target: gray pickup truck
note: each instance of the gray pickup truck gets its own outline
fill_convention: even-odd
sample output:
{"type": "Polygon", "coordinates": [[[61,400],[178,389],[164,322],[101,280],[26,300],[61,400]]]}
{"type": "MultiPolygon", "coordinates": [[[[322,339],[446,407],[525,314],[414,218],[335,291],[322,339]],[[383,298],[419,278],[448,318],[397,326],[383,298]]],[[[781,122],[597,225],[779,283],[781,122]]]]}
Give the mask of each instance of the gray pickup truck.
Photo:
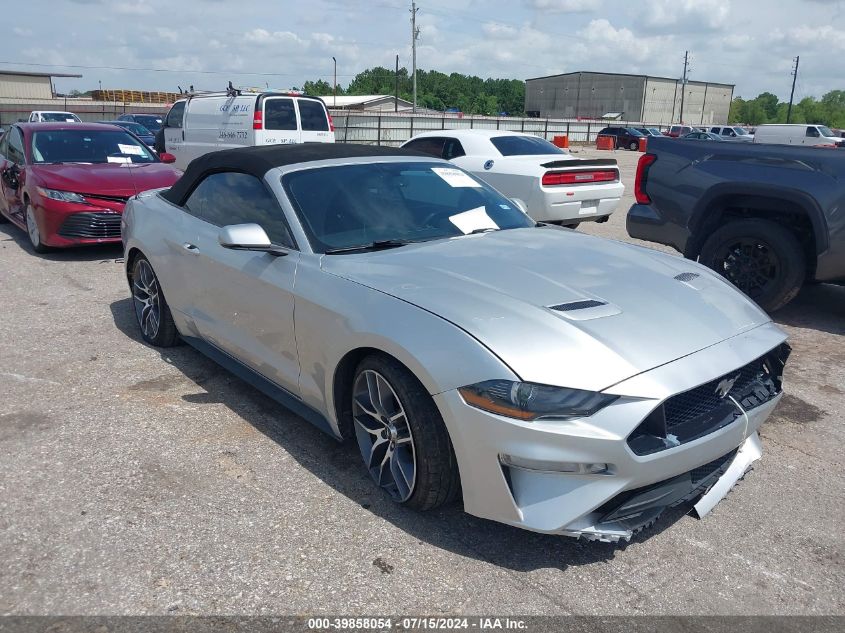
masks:
{"type": "Polygon", "coordinates": [[[806,281],[845,283],[845,150],[772,145],[652,138],[638,164],[635,183],[636,202],[626,215],[629,236],[672,246],[688,258],[695,259],[722,274],[769,312],[776,310],[792,300],[806,281]]]}

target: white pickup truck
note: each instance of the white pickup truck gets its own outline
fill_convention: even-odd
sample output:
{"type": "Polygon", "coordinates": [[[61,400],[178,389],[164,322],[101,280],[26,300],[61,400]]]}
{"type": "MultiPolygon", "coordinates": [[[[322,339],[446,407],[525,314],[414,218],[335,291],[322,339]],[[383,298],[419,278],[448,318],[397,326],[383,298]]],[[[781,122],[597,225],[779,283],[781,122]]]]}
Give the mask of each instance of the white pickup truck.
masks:
{"type": "Polygon", "coordinates": [[[624,192],[616,159],[581,159],[537,136],[516,132],[493,130],[470,129],[466,130],[440,130],[422,133],[404,143],[403,147],[446,159],[481,178],[505,195],[523,205],[529,216],[538,221],[572,227],[586,221],[604,222],[617,207],[624,192]]]}

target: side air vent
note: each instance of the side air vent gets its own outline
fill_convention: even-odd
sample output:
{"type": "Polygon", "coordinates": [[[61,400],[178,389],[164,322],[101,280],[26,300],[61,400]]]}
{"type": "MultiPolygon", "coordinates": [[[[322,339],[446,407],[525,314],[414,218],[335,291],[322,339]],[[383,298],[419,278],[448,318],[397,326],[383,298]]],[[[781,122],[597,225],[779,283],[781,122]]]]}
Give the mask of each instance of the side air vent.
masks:
{"type": "Polygon", "coordinates": [[[561,312],[569,312],[573,311],[599,307],[601,306],[608,305],[604,302],[595,300],[581,300],[557,305],[549,306],[550,309],[561,312]]]}
{"type": "Polygon", "coordinates": [[[674,279],[683,282],[689,282],[701,276],[699,273],[689,272],[684,272],[675,276],[674,279]]]}

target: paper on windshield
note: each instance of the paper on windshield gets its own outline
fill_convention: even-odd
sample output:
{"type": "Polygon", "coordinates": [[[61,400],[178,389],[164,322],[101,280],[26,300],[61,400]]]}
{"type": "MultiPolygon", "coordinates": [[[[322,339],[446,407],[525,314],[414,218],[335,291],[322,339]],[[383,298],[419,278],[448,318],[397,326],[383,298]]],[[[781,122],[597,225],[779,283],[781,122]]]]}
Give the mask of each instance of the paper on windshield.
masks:
{"type": "Polygon", "coordinates": [[[476,230],[485,229],[497,229],[498,225],[492,220],[486,212],[486,208],[482,206],[449,217],[449,219],[463,234],[468,234],[476,230]]]}
{"type": "Polygon", "coordinates": [[[432,168],[432,170],[452,187],[481,187],[482,185],[467,174],[458,169],[450,168],[432,168]]]}
{"type": "Polygon", "coordinates": [[[142,148],[134,145],[118,144],[118,149],[119,147],[121,153],[125,154],[134,155],[138,155],[143,156],[144,152],[142,148]]]}
{"type": "Polygon", "coordinates": [[[107,156],[107,162],[112,163],[118,163],[122,164],[131,163],[131,158],[127,156],[107,156]]]}

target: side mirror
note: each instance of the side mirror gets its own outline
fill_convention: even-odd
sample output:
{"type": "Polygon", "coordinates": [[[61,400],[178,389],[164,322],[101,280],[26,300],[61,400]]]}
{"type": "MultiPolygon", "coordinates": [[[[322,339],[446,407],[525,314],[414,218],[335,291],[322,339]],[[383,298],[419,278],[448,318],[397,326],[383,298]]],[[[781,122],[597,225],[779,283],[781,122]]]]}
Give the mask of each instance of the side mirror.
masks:
{"type": "Polygon", "coordinates": [[[159,154],[159,158],[161,162],[170,164],[171,163],[175,163],[176,159],[175,155],[167,152],[163,152],[159,154]]]}
{"type": "Polygon", "coordinates": [[[527,206],[523,200],[516,198],[510,198],[511,202],[524,213],[528,214],[527,206]]]}
{"type": "Polygon", "coordinates": [[[273,245],[265,231],[260,225],[252,223],[223,226],[219,233],[218,240],[222,247],[234,250],[243,250],[265,252],[275,255],[282,256],[289,254],[287,249],[273,245]]]}

